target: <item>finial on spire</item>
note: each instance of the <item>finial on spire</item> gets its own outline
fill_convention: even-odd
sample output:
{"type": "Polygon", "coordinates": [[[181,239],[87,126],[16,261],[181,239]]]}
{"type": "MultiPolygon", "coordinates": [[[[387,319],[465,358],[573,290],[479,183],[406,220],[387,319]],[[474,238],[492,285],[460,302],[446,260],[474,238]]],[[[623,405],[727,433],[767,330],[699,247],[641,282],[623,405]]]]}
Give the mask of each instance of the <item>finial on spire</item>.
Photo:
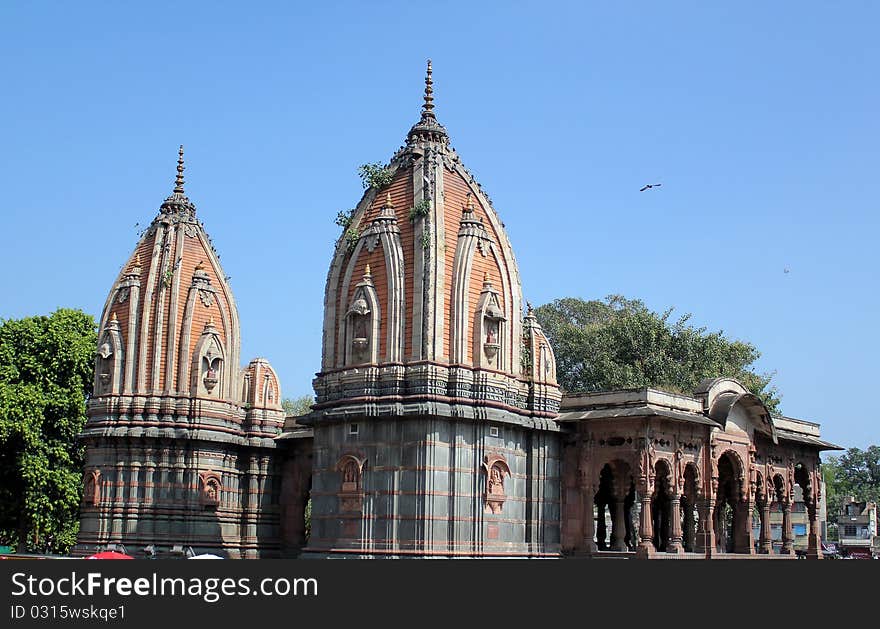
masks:
{"type": "Polygon", "coordinates": [[[433,97],[432,64],[431,59],[427,59],[427,69],[425,81],[425,89],[423,109],[422,116],[434,118],[433,108],[434,110],[433,97]]]}
{"type": "Polygon", "coordinates": [[[484,271],[484,275],[483,280],[484,284],[486,284],[490,283],[489,275],[487,271],[484,271]]]}
{"type": "Polygon", "coordinates": [[[116,312],[113,312],[111,316],[110,322],[113,323],[118,322],[117,316],[116,312]]]}
{"type": "Polygon", "coordinates": [[[365,268],[364,277],[371,277],[371,268],[369,263],[367,263],[365,268]]]}
{"type": "Polygon", "coordinates": [[[184,194],[184,179],[183,174],[184,168],[184,148],[181,144],[179,148],[179,153],[176,178],[174,192],[184,194]]]}
{"type": "Polygon", "coordinates": [[[528,301],[526,302],[527,306],[527,312],[528,316],[532,316],[533,314],[533,309],[532,305],[530,301],[528,301]]]}
{"type": "Polygon", "coordinates": [[[474,212],[474,205],[472,193],[468,192],[466,196],[466,210],[470,212],[474,212]]]}
{"type": "Polygon", "coordinates": [[[384,207],[389,208],[394,208],[394,205],[391,198],[391,193],[387,191],[384,207]]]}
{"type": "Polygon", "coordinates": [[[207,328],[211,328],[215,327],[215,323],[213,313],[211,313],[208,321],[205,326],[207,328]]]}

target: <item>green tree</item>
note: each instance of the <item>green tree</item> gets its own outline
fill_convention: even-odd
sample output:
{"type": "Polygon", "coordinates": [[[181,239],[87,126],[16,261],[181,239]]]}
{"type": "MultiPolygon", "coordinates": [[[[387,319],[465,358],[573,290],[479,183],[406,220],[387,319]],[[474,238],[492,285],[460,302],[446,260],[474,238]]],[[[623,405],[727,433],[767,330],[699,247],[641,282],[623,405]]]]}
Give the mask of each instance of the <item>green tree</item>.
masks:
{"type": "Polygon", "coordinates": [[[757,373],[751,366],[761,355],[751,343],[727,339],[721,331],[712,332],[689,325],[689,313],[673,320],[671,308],[659,314],[652,311],[641,301],[613,295],[603,300],[559,299],[536,309],[535,314],[554,348],[560,385],[567,391],[596,391],[652,386],[690,395],[703,378],[729,376],[739,379],[752,392],[759,396],[771,411],[777,411],[780,399],[775,387],[770,386],[771,374],[757,373]]]}
{"type": "Polygon", "coordinates": [[[287,416],[298,416],[308,414],[311,410],[311,406],[315,401],[312,395],[305,395],[295,398],[284,398],[281,402],[287,416]]]}
{"type": "Polygon", "coordinates": [[[851,448],[839,456],[830,456],[822,464],[823,477],[826,485],[827,518],[830,523],[837,524],[843,501],[851,497],[860,502],[880,502],[880,446],[872,445],[865,450],[851,448]]]}
{"type": "Polygon", "coordinates": [[[81,495],[83,452],[75,440],[86,422],[86,403],[92,389],[95,347],[97,343],[96,326],[94,318],[78,310],[60,309],[50,315],[0,321],[0,537],[1,543],[17,546],[20,551],[65,553],[75,542],[78,526],[78,511],[81,495]]]}

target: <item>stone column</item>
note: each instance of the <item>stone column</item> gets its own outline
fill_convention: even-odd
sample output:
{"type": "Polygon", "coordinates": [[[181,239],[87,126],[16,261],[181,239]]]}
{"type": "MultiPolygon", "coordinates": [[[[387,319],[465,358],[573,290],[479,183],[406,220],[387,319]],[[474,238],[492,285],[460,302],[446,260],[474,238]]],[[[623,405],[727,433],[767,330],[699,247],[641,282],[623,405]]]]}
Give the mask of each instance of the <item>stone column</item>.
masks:
{"type": "Polygon", "coordinates": [[[791,515],[791,501],[787,497],[782,501],[783,519],[782,528],[783,526],[782,537],[783,544],[782,547],[781,554],[786,555],[790,555],[794,554],[793,545],[793,537],[791,515]]]}
{"type": "Polygon", "coordinates": [[[671,520],[669,530],[669,537],[667,541],[667,552],[674,553],[683,553],[681,521],[680,498],[679,494],[673,494],[670,500],[670,514],[671,520]]]}
{"type": "Polygon", "coordinates": [[[761,510],[761,522],[760,539],[759,543],[761,553],[768,554],[773,554],[772,545],[772,540],[770,523],[771,505],[769,498],[765,498],[763,501],[758,503],[761,510]]]}
{"type": "Polygon", "coordinates": [[[812,499],[807,505],[809,523],[807,559],[823,559],[821,551],[818,515],[818,511],[815,499],[812,499]]]}
{"type": "Polygon", "coordinates": [[[644,476],[640,481],[640,486],[639,490],[641,501],[641,506],[639,536],[640,540],[637,553],[639,557],[649,558],[655,551],[652,539],[653,537],[653,527],[651,503],[651,489],[649,479],[644,476]]]}
{"type": "MultiPolygon", "coordinates": [[[[583,524],[584,538],[583,542],[584,550],[587,554],[592,554],[597,552],[598,548],[595,540],[596,528],[596,524],[594,512],[595,500],[595,496],[597,489],[596,484],[590,483],[586,474],[582,474],[581,481],[581,493],[583,509],[583,524]]],[[[602,529],[604,534],[604,514],[601,514],[603,522],[602,529]]]]}

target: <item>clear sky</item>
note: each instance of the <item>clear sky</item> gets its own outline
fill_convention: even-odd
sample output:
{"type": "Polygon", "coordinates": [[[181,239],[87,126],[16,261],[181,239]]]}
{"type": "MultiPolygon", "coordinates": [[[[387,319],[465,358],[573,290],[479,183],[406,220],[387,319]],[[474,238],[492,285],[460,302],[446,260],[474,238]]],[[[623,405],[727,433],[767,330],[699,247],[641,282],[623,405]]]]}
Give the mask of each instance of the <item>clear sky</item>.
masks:
{"type": "Polygon", "coordinates": [[[759,370],[775,371],[784,414],[822,423],[823,437],[848,447],[880,443],[880,422],[875,401],[878,380],[878,230],[880,2],[477,3],[473,2],[218,2],[7,2],[0,4],[2,246],[0,250],[0,318],[46,314],[59,307],[78,307],[97,317],[120,267],[173,185],[178,144],[186,145],[187,189],[230,277],[242,321],[243,359],[265,355],[278,370],[285,397],[307,394],[320,363],[323,289],[336,236],[336,211],[353,207],[363,193],[356,166],[389,159],[419,115],[426,58],[433,59],[437,115],[465,163],[489,193],[508,230],[521,271],[525,297],[537,305],[565,295],[592,299],[615,293],[642,299],[652,308],[693,314],[694,323],[754,343],[762,353],[759,370]],[[662,188],[638,192],[645,183],[663,183],[662,188]]]}

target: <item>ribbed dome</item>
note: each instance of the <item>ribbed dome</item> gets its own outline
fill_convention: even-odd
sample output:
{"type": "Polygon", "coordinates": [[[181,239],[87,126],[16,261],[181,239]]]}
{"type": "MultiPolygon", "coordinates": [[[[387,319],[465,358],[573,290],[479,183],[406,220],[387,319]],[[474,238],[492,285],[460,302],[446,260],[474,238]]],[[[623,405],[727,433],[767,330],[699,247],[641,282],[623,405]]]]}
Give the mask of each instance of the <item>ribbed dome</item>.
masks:
{"type": "Polygon", "coordinates": [[[140,240],[114,283],[104,307],[100,324],[102,349],[96,377],[95,396],[126,393],[159,395],[176,393],[238,402],[240,330],[238,312],[219,260],[201,223],[196,219],[195,208],[183,191],[183,161],[181,148],[176,186],[140,240]]]}
{"type": "Polygon", "coordinates": [[[421,117],[387,167],[391,182],[379,188],[369,188],[354,212],[349,230],[339,239],[328,276],[326,291],[322,371],[316,382],[318,408],[350,398],[390,395],[436,395],[458,400],[480,400],[521,414],[551,416],[558,407],[559,396],[552,350],[533,317],[525,327],[520,277],[510,241],[489,199],[450,146],[447,131],[435,118],[430,61],[421,117]],[[352,367],[365,379],[358,387],[352,367]],[[377,366],[377,374],[370,373],[364,366],[377,366]],[[543,368],[535,369],[534,358],[543,362],[543,368]],[[444,366],[442,371],[425,365],[444,366]]]}

